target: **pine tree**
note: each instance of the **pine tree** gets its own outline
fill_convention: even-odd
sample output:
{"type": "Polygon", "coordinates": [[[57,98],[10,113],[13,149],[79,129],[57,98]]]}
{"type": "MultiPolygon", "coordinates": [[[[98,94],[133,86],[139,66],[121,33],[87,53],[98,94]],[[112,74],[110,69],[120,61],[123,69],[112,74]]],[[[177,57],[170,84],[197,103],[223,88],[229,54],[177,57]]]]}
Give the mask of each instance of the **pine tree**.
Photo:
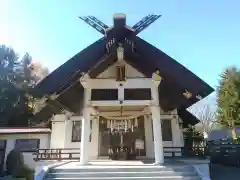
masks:
{"type": "Polygon", "coordinates": [[[218,103],[217,117],[218,123],[222,125],[224,127],[240,127],[240,70],[239,70],[235,67],[231,67],[229,68],[228,68],[222,73],[220,77],[221,77],[218,89],[217,90],[217,105],[218,103]]]}

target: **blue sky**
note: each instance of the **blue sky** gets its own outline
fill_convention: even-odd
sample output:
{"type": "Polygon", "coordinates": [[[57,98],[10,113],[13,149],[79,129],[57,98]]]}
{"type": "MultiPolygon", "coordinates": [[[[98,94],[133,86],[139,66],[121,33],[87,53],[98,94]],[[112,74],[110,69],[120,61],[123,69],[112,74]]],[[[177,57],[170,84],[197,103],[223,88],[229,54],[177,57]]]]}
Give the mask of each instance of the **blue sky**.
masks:
{"type": "Polygon", "coordinates": [[[216,88],[221,71],[227,66],[235,65],[240,66],[240,25],[239,21],[240,17],[240,1],[235,0],[203,0],[199,1],[187,0],[123,0],[119,1],[103,0],[40,0],[1,0],[0,13],[0,43],[9,45],[16,49],[19,53],[28,52],[33,56],[33,59],[41,62],[51,70],[53,70],[66,61],[72,56],[101,37],[100,33],[90,27],[79,19],[78,16],[94,15],[108,25],[112,25],[112,15],[117,12],[126,13],[127,17],[127,24],[132,25],[143,17],[151,13],[163,15],[162,17],[140,34],[142,38],[159,48],[184,65],[211,85],[216,88]]]}

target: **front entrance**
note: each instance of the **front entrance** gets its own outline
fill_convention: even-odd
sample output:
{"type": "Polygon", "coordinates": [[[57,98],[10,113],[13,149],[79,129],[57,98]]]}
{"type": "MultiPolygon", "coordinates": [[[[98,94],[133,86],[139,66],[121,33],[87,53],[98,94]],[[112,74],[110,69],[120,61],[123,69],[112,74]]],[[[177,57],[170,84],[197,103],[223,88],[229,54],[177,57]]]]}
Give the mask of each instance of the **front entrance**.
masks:
{"type": "Polygon", "coordinates": [[[140,117],[132,119],[114,120],[107,119],[103,117],[100,117],[99,122],[99,156],[109,156],[115,159],[134,159],[139,156],[144,156],[146,155],[145,140],[144,119],[142,115],[140,117]],[[114,154],[114,157],[111,156],[114,154]]]}

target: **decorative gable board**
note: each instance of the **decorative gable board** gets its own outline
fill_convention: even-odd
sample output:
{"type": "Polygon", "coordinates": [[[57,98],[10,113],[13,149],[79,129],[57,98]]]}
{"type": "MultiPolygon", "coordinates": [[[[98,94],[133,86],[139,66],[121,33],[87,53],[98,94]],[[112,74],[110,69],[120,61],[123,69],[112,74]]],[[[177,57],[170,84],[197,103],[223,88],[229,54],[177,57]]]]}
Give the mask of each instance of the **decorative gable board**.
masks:
{"type": "MultiPolygon", "coordinates": [[[[125,64],[126,68],[125,74],[126,72],[126,78],[136,78],[145,77],[142,73],[137,70],[130,65],[124,61],[124,62],[121,63],[121,64],[125,64]]],[[[98,78],[116,78],[116,66],[120,65],[119,64],[117,61],[116,63],[115,63],[111,66],[108,68],[103,72],[96,77],[98,78]]]]}

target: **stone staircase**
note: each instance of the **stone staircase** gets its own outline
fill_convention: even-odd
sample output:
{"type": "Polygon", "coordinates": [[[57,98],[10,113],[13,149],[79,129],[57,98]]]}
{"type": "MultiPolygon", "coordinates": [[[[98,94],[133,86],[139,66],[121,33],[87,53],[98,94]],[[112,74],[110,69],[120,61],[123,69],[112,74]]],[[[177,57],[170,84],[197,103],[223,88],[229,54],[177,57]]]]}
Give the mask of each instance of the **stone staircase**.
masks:
{"type": "Polygon", "coordinates": [[[187,165],[179,165],[177,166],[175,165],[159,166],[147,165],[142,166],[91,166],[87,167],[67,168],[68,169],[59,167],[50,170],[44,180],[115,180],[113,179],[120,180],[144,180],[146,179],[157,180],[202,180],[200,178],[192,167],[187,165]]]}

